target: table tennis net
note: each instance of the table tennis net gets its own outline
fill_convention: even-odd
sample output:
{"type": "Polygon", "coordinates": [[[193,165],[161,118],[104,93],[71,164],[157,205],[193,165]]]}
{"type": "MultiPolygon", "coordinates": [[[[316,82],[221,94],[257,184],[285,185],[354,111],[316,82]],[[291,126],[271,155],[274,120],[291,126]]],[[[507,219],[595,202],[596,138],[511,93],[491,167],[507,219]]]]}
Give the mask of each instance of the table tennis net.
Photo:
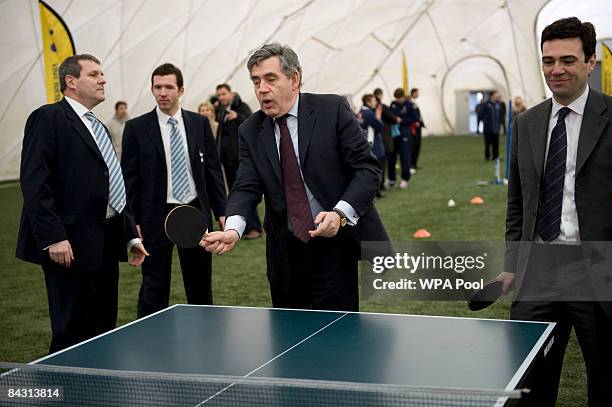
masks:
{"type": "Polygon", "coordinates": [[[121,371],[41,365],[28,365],[9,363],[0,363],[0,405],[5,406],[173,406],[214,406],[223,407],[256,406],[288,407],[335,406],[343,407],[364,406],[457,407],[504,406],[506,402],[520,398],[523,392],[519,390],[511,391],[500,391],[432,388],[381,384],[368,384],[311,380],[299,380],[141,372],[121,371]],[[30,397],[36,394],[31,389],[59,389],[55,397],[30,397]],[[15,396],[15,389],[23,389],[19,396],[15,396]],[[10,388],[13,396],[8,396],[10,388]]]}

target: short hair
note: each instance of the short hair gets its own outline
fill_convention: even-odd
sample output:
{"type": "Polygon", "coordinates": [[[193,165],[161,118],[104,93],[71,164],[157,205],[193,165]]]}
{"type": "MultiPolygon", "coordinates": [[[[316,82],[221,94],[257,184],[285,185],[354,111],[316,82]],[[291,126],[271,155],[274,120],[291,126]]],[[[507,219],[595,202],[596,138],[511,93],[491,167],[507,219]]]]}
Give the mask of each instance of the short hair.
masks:
{"type": "Polygon", "coordinates": [[[153,85],[153,80],[154,76],[160,76],[175,75],[177,85],[179,89],[183,87],[183,78],[182,73],[180,69],[174,65],[170,63],[165,63],[155,68],[151,76],[151,85],[153,85]]]}
{"type": "Polygon", "coordinates": [[[377,97],[383,94],[383,90],[381,88],[377,88],[373,91],[373,95],[377,97]]]}
{"type": "Polygon", "coordinates": [[[294,72],[299,73],[299,86],[302,87],[302,69],[297,55],[289,46],[280,44],[275,42],[276,43],[267,44],[254,51],[247,61],[247,67],[249,72],[251,72],[253,66],[266,59],[276,56],[278,56],[283,72],[289,79],[294,72]]]}
{"type": "Polygon", "coordinates": [[[67,57],[60,65],[58,72],[60,83],[60,90],[63,94],[67,87],[65,76],[69,75],[79,79],[82,68],[79,61],[90,61],[100,65],[100,61],[95,57],[89,54],[79,54],[67,57]]]}
{"type": "Polygon", "coordinates": [[[596,35],[594,26],[589,22],[581,22],[581,20],[576,17],[570,17],[557,20],[543,29],[541,39],[541,52],[543,49],[543,45],[545,42],[557,39],[578,38],[581,40],[583,51],[585,55],[585,63],[595,54],[596,42],[596,35]]]}
{"type": "Polygon", "coordinates": [[[420,90],[417,88],[412,88],[410,91],[411,98],[415,93],[416,93],[420,90]]]}
{"type": "Polygon", "coordinates": [[[216,86],[216,91],[218,91],[220,89],[224,88],[229,92],[231,92],[231,88],[229,84],[225,83],[223,83],[216,86]]]}
{"type": "Polygon", "coordinates": [[[405,94],[403,89],[401,88],[396,88],[393,94],[395,98],[398,98],[405,97],[405,94]]]}
{"type": "Polygon", "coordinates": [[[115,104],[115,111],[117,111],[119,107],[119,106],[123,105],[127,107],[127,103],[124,101],[117,101],[115,104]]]}
{"type": "Polygon", "coordinates": [[[494,89],[490,91],[489,96],[491,98],[496,94],[500,93],[496,90],[494,89]]]}
{"type": "Polygon", "coordinates": [[[365,106],[371,98],[375,98],[376,97],[372,94],[364,94],[362,97],[362,102],[365,106]]]}

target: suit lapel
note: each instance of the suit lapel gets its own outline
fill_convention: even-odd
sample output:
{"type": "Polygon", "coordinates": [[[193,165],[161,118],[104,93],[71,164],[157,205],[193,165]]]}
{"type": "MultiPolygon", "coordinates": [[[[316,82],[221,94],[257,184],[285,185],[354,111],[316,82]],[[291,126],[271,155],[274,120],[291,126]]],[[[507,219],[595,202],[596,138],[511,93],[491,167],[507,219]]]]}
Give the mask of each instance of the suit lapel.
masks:
{"type": "Polygon", "coordinates": [[[182,109],[183,122],[185,127],[187,144],[188,150],[188,156],[192,166],[192,171],[195,157],[196,143],[196,136],[200,131],[200,126],[196,121],[192,121],[190,117],[186,115],[182,109]]]}
{"type": "Polygon", "coordinates": [[[303,94],[299,94],[300,99],[298,109],[298,137],[300,165],[303,173],[304,170],[305,160],[316,120],[317,119],[313,116],[314,108],[308,104],[308,97],[303,94]]]}
{"type": "Polygon", "coordinates": [[[82,138],[86,145],[88,145],[97,157],[104,162],[104,160],[98,147],[92,135],[87,128],[80,118],[79,118],[74,110],[66,100],[62,98],[61,103],[65,111],[67,120],[68,120],[73,128],[79,135],[82,138]]]}
{"type": "Polygon", "coordinates": [[[552,107],[552,103],[549,99],[547,103],[542,105],[540,111],[529,124],[529,139],[531,146],[534,161],[534,165],[537,171],[538,179],[541,179],[544,167],[544,161],[546,152],[548,124],[552,107]]]}
{"type": "Polygon", "coordinates": [[[160,157],[162,160],[161,162],[165,163],[165,152],[162,139],[161,132],[156,111],[155,109],[149,113],[149,117],[145,121],[147,124],[147,134],[153,144],[160,155],[160,157]]]}
{"type": "Polygon", "coordinates": [[[258,135],[263,145],[269,160],[278,179],[282,184],[282,180],[279,155],[275,137],[273,121],[270,117],[265,117],[261,125],[258,135]]]}
{"type": "Polygon", "coordinates": [[[606,109],[606,105],[599,94],[590,89],[585,107],[578,143],[577,157],[576,162],[576,174],[577,176],[595,147],[609,119],[602,115],[606,109]]]}

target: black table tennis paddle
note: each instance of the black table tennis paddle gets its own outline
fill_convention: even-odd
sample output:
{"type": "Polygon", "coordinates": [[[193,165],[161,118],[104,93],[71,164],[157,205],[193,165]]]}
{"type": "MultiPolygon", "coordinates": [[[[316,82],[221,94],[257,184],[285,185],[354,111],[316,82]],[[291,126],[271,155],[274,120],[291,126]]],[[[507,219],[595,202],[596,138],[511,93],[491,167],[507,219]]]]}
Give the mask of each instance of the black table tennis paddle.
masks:
{"type": "Polygon", "coordinates": [[[165,221],[165,232],[169,239],[179,247],[184,248],[194,248],[198,246],[203,236],[207,234],[208,230],[206,224],[206,218],[203,212],[198,209],[188,205],[182,205],[176,207],[169,212],[165,221]]]}
{"type": "Polygon", "coordinates": [[[473,293],[468,302],[468,306],[470,310],[474,311],[478,311],[488,307],[501,297],[502,293],[502,281],[497,279],[486,282],[482,288],[473,293]]]}

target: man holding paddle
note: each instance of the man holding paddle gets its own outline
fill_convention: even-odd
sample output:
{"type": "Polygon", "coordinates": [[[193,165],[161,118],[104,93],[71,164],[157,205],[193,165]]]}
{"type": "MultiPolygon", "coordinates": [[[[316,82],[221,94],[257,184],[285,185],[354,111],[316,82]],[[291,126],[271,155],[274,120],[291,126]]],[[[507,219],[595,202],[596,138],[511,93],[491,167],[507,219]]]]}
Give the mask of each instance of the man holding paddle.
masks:
{"type": "Polygon", "coordinates": [[[543,75],[554,96],[518,116],[513,123],[506,229],[508,245],[503,273],[498,277],[503,283],[504,294],[514,286],[515,294],[511,310],[512,319],[557,322],[558,329],[554,345],[548,353],[548,368],[539,374],[541,382],[532,393],[532,405],[553,407],[556,399],[564,353],[573,326],[584,356],[587,371],[589,406],[609,406],[612,398],[612,310],[610,277],[606,277],[601,284],[592,284],[593,274],[589,273],[591,262],[584,259],[592,242],[612,241],[612,98],[589,88],[588,79],[596,64],[596,37],[593,25],[573,17],[559,20],[544,28],[541,40],[543,75]]]}
{"type": "MultiPolygon", "coordinates": [[[[164,222],[168,213],[178,206],[188,205],[200,210],[204,215],[203,225],[212,231],[212,211],[223,227],[225,206],[225,192],[222,174],[211,128],[207,118],[196,113],[180,108],[179,99],[184,93],[182,72],[176,67],[167,63],[156,68],[151,77],[151,90],[158,106],[151,111],[126,123],[123,136],[122,166],[125,177],[128,200],[133,211],[138,229],[151,254],[142,265],[142,283],[139,295],[137,313],[138,319],[167,307],[169,302],[173,245],[164,232],[164,222]]],[[[211,255],[196,245],[194,247],[178,247],[178,251],[187,299],[189,304],[212,304],[211,277],[211,255]]]]}
{"type": "Polygon", "coordinates": [[[372,203],[378,190],[382,171],[346,99],[336,95],[320,95],[301,93],[302,71],[295,51],[276,43],[263,46],[252,54],[247,65],[261,109],[244,122],[240,129],[240,161],[237,177],[229,196],[226,213],[228,217],[224,232],[213,232],[203,238],[201,245],[211,252],[222,254],[232,250],[244,232],[246,215],[265,197],[266,215],[264,225],[267,235],[267,267],[273,305],[277,307],[358,311],[358,292],[357,269],[361,241],[388,241],[387,234],[372,203]]]}

